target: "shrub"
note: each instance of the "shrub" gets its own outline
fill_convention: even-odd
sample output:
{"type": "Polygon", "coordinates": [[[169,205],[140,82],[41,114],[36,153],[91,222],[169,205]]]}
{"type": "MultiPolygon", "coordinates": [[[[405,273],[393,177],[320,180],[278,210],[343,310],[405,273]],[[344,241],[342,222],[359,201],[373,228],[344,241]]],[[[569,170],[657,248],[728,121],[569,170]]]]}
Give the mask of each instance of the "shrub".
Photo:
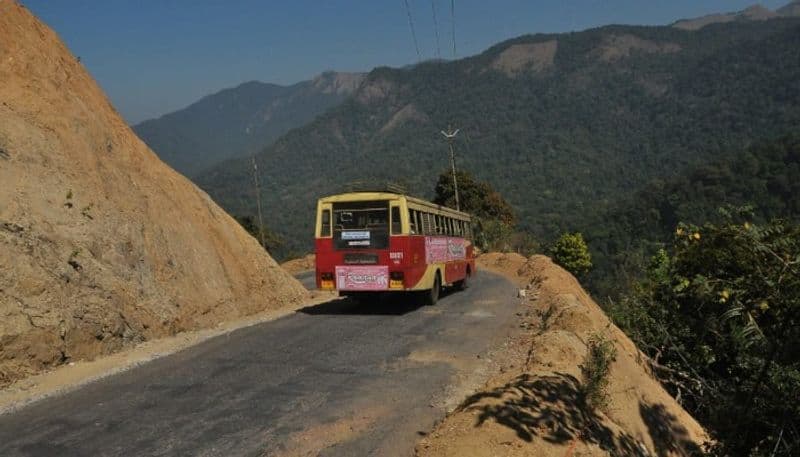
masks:
{"type": "Polygon", "coordinates": [[[581,233],[577,232],[575,233],[565,233],[560,236],[551,249],[551,256],[555,262],[577,276],[579,276],[587,272],[592,268],[591,255],[587,245],[581,233]]]}
{"type": "Polygon", "coordinates": [[[600,335],[593,335],[587,343],[588,351],[583,362],[580,366],[583,378],[582,383],[582,392],[583,398],[587,406],[593,409],[601,409],[606,407],[608,402],[608,388],[611,365],[616,359],[616,349],[611,341],[600,335]]]}

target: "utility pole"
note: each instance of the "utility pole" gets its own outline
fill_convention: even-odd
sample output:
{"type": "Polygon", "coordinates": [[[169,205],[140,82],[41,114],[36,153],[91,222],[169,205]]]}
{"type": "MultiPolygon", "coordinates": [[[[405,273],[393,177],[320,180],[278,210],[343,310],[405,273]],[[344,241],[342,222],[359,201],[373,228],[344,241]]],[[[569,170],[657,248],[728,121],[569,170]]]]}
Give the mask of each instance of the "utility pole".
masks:
{"type": "Polygon", "coordinates": [[[258,217],[259,229],[260,241],[263,248],[266,249],[265,238],[265,233],[263,223],[261,202],[260,193],[260,188],[258,176],[258,172],[256,160],[255,155],[251,155],[251,159],[253,170],[253,177],[254,181],[257,204],[257,213],[258,217]]]}
{"type": "Polygon", "coordinates": [[[450,157],[453,178],[456,207],[457,210],[460,211],[460,206],[458,188],[457,183],[456,170],[455,159],[454,146],[454,142],[455,138],[459,131],[459,129],[453,130],[449,125],[448,128],[449,132],[442,131],[440,132],[447,140],[449,145],[450,157]]]}

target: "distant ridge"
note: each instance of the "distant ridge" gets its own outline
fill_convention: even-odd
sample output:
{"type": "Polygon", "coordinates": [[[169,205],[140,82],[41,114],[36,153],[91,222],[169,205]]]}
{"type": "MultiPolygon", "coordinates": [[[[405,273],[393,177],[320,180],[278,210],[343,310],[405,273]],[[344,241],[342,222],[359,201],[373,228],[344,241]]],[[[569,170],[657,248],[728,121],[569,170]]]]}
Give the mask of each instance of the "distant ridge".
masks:
{"type": "Polygon", "coordinates": [[[753,5],[741,11],[728,13],[719,13],[704,16],[697,18],[679,20],[671,25],[674,27],[685,30],[698,30],[706,26],[713,24],[725,23],[739,21],[761,21],[781,17],[795,17],[800,16],[800,1],[794,1],[774,11],[773,11],[761,5],[753,5]]]}
{"type": "Polygon", "coordinates": [[[338,104],[357,89],[364,77],[362,73],[343,73],[328,71],[310,80],[288,86],[284,86],[256,81],[250,81],[205,97],[185,108],[135,125],[133,129],[164,161],[183,174],[190,177],[228,159],[241,157],[270,145],[277,138],[292,129],[304,125],[326,110],[338,104]]]}

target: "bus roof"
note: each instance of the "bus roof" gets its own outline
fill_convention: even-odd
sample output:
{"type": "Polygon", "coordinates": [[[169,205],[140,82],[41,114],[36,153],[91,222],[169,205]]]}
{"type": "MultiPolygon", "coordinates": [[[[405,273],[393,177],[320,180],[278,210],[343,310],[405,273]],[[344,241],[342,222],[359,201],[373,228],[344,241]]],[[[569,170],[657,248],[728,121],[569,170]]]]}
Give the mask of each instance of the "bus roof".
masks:
{"type": "Polygon", "coordinates": [[[464,220],[471,220],[471,216],[467,213],[462,212],[445,206],[440,205],[418,198],[398,193],[390,192],[350,192],[327,196],[319,199],[319,203],[335,203],[360,201],[383,200],[404,199],[408,202],[409,206],[417,206],[412,209],[424,209],[436,213],[464,220]]]}

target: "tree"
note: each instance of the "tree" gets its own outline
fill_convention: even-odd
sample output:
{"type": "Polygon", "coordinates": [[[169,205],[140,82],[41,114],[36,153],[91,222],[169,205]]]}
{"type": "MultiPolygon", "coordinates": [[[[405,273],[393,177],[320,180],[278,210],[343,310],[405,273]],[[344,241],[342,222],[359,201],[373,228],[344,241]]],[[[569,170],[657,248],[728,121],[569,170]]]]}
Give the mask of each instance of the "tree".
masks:
{"type": "MultiPolygon", "coordinates": [[[[477,246],[484,250],[494,250],[503,251],[508,250],[516,219],[513,209],[505,199],[486,182],[475,180],[471,174],[465,171],[457,171],[460,210],[471,213],[473,220],[474,240],[477,246]]],[[[448,170],[439,176],[435,189],[435,196],[433,202],[445,206],[456,208],[452,172],[448,170]]]]}
{"type": "Polygon", "coordinates": [[[587,272],[592,268],[591,257],[588,247],[581,233],[577,232],[575,233],[565,233],[560,236],[551,249],[551,256],[555,262],[577,276],[582,275],[587,272]]]}
{"type": "MultiPolygon", "coordinates": [[[[512,228],[515,224],[516,218],[513,208],[507,201],[486,182],[475,180],[471,174],[465,171],[457,171],[456,176],[458,185],[460,209],[482,219],[497,220],[512,228]]],[[[435,196],[433,202],[451,208],[456,208],[452,172],[448,170],[439,176],[435,189],[435,196]]]]}

